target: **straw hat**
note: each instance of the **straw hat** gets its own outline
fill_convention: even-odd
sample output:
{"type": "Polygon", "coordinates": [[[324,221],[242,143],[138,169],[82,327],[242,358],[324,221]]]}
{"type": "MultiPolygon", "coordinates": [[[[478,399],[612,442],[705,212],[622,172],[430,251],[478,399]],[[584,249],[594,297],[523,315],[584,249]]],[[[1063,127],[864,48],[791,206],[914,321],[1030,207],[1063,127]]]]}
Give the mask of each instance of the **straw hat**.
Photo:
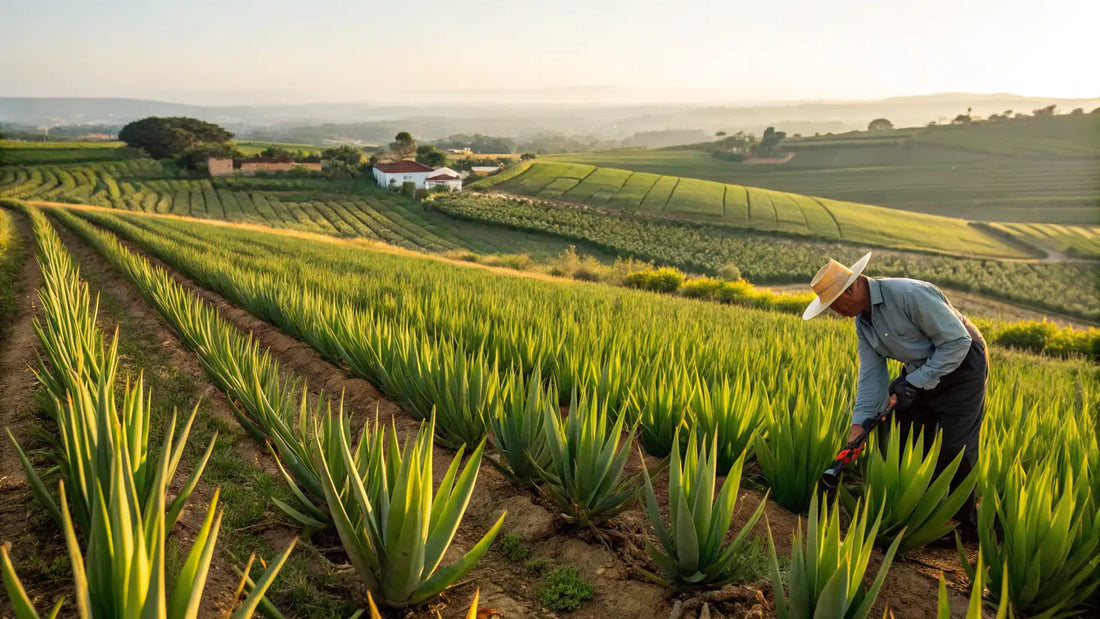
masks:
{"type": "Polygon", "coordinates": [[[804,320],[812,319],[824,311],[856,280],[865,268],[871,256],[870,251],[849,268],[833,260],[820,269],[811,281],[810,287],[817,296],[808,306],[802,315],[804,320]]]}

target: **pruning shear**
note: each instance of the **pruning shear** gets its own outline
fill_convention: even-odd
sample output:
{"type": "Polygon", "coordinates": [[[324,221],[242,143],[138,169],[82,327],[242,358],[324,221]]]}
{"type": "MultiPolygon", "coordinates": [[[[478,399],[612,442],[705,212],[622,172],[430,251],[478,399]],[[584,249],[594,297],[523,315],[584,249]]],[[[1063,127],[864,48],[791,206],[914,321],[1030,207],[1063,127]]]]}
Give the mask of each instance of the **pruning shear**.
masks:
{"type": "Polygon", "coordinates": [[[862,423],[863,432],[855,438],[847,443],[837,455],[831,466],[822,474],[821,484],[825,491],[832,492],[838,487],[843,468],[855,460],[862,452],[871,431],[879,425],[887,421],[890,415],[894,411],[895,401],[892,397],[887,407],[862,423]]]}

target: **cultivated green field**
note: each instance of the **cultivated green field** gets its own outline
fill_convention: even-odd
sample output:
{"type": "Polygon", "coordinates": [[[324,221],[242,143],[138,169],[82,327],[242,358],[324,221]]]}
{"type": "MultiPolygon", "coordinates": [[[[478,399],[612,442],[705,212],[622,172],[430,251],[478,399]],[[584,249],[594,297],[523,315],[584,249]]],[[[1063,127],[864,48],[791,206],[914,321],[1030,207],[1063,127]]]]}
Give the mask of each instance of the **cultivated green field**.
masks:
{"type": "Polygon", "coordinates": [[[57,164],[108,161],[135,159],[140,156],[138,150],[126,146],[121,142],[30,142],[6,140],[0,140],[0,166],[9,165],[57,164]]]}
{"type": "MultiPolygon", "coordinates": [[[[557,255],[568,249],[571,242],[551,235],[503,229],[474,222],[458,222],[439,213],[428,212],[414,201],[375,187],[372,179],[338,182],[319,179],[236,177],[214,179],[175,169],[149,159],[118,159],[99,162],[51,165],[0,166],[0,197],[101,206],[136,211],[250,223],[338,236],[379,240],[411,249],[434,252],[466,250],[481,254],[527,254],[538,260],[557,255]]],[[[615,257],[581,243],[580,250],[606,262],[615,257]]],[[[92,152],[108,152],[113,149],[88,149],[92,152]]]]}
{"type": "MultiPolygon", "coordinates": [[[[523,230],[548,232],[601,247],[610,254],[634,257],[695,272],[713,274],[726,264],[737,264],[743,276],[756,283],[807,283],[820,266],[825,255],[850,264],[870,248],[858,244],[797,238],[692,221],[677,221],[653,215],[605,212],[499,194],[466,193],[434,197],[431,207],[453,216],[523,230]]],[[[979,292],[987,296],[1100,322],[1100,283],[1094,263],[1061,261],[1050,262],[965,258],[920,252],[875,249],[868,273],[877,276],[915,277],[951,288],[979,292]]]]}
{"type": "Polygon", "coordinates": [[[796,156],[786,164],[745,164],[722,161],[699,149],[637,150],[543,156],[540,160],[557,161],[766,188],[781,191],[974,220],[1100,225],[1100,115],[1008,122],[1002,125],[936,128],[890,132],[885,135],[864,133],[829,136],[784,143],[796,156]]]}
{"type": "Polygon", "coordinates": [[[560,200],[628,211],[637,211],[724,224],[742,228],[779,232],[896,248],[929,250],[960,255],[1023,258],[1029,255],[961,219],[914,213],[902,215],[898,211],[881,207],[682,177],[645,174],[637,182],[631,183],[632,171],[569,163],[534,163],[523,173],[509,180],[491,183],[492,189],[552,200],[560,200]]]}
{"type": "Polygon", "coordinates": [[[257,155],[264,150],[268,148],[279,148],[292,151],[303,151],[309,154],[320,154],[322,148],[316,145],[308,144],[256,141],[251,141],[246,140],[233,142],[244,155],[257,155]]]}
{"type": "MultiPolygon", "coordinates": [[[[810,508],[820,470],[829,464],[846,430],[857,368],[851,326],[842,321],[815,321],[594,285],[512,278],[424,259],[328,246],[273,234],[122,214],[84,212],[59,218],[91,242],[134,282],[178,330],[189,333],[196,306],[188,291],[158,294],[171,280],[115,241],[111,231],[306,343],[353,375],[371,381],[416,419],[434,415],[439,438],[473,445],[491,433],[504,469],[537,457],[538,438],[556,431],[560,404],[576,389],[568,417],[575,422],[583,409],[604,423],[625,419],[636,429],[605,453],[632,452],[632,441],[656,459],[679,447],[677,428],[694,428],[715,445],[712,457],[732,460],[752,454],[778,506],[799,514],[810,508]],[[530,430],[519,443],[506,443],[504,428],[518,430],[521,423],[530,430]],[[351,268],[360,278],[332,277],[351,268]]],[[[988,584],[1029,615],[1091,612],[1091,593],[1100,582],[1100,566],[1093,560],[1100,523],[1092,462],[1098,457],[1096,438],[1097,372],[1085,363],[1053,363],[994,352],[978,477],[982,559],[991,567],[988,584]],[[1041,572],[1031,568],[1051,543],[1062,550],[1047,557],[1041,572]],[[1065,584],[1079,577],[1080,587],[1065,584]]],[[[882,478],[881,486],[864,479],[853,489],[865,497],[922,495],[919,510],[884,510],[880,538],[870,533],[865,543],[922,545],[939,537],[955,507],[929,487],[934,455],[924,464],[913,446],[900,456],[897,444],[892,457],[868,461],[868,477],[882,478]]],[[[556,476],[534,481],[574,514],[590,515],[617,505],[606,488],[582,497],[583,475],[572,477],[566,465],[556,476]],[[583,501],[594,496],[606,501],[598,505],[583,501]]],[[[255,383],[270,402],[289,404],[256,424],[256,433],[305,435],[292,421],[297,412],[277,370],[270,381],[255,383]]],[[[591,468],[617,487],[622,466],[591,468]]],[[[302,493],[299,501],[324,516],[325,501],[302,493]]],[[[647,499],[658,535],[663,529],[655,498],[647,499]]],[[[546,467],[562,465],[564,448],[545,456],[546,467]]],[[[300,486],[310,477],[307,467],[289,467],[300,486]]],[[[197,347],[200,353],[231,360],[229,346],[212,353],[197,347]]],[[[679,491],[681,475],[674,471],[669,491],[679,491]]],[[[702,542],[682,536],[689,553],[702,542]]],[[[806,576],[792,568],[792,589],[806,576]]],[[[212,373],[233,364],[203,363],[212,373]]],[[[287,448],[276,456],[293,463],[295,455],[287,448]]],[[[603,444],[604,424],[590,431],[603,444]]],[[[695,516],[710,513],[710,495],[695,516]]],[[[471,510],[484,509],[485,499],[469,503],[471,510]]],[[[784,590],[773,560],[777,591],[784,590]]],[[[575,447],[595,457],[596,447],[575,447]]]]}

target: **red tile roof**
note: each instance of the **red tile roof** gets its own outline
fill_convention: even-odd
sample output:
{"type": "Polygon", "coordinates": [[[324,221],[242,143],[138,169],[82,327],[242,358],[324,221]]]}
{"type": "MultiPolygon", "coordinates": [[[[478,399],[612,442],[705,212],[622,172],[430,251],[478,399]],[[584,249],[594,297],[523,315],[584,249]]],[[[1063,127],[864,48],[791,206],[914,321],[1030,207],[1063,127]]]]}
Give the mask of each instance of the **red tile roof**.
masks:
{"type": "Polygon", "coordinates": [[[425,179],[428,181],[443,181],[458,180],[462,177],[445,173],[444,173],[430,176],[425,179]]]}
{"type": "Polygon", "coordinates": [[[425,165],[413,160],[405,160],[400,162],[388,163],[379,163],[374,167],[384,173],[408,173],[429,172],[434,171],[432,167],[425,165]]]}

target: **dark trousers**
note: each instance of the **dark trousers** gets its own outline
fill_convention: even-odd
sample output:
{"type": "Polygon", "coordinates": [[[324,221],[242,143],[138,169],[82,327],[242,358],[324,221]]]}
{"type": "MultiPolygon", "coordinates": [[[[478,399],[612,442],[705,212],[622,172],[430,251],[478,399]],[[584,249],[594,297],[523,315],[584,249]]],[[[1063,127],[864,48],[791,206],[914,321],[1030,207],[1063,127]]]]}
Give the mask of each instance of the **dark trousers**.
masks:
{"type": "MultiPolygon", "coordinates": [[[[964,455],[951,483],[951,491],[978,465],[980,426],[983,418],[988,371],[988,355],[985,342],[977,328],[964,317],[963,321],[972,339],[970,349],[959,367],[943,377],[935,388],[928,390],[919,390],[912,406],[904,412],[895,412],[903,446],[910,433],[923,431],[924,453],[931,449],[937,429],[942,430],[943,440],[936,468],[938,476],[962,450],[964,455]]],[[[955,517],[963,527],[976,526],[976,510],[973,493],[955,517]]],[[[885,451],[888,426],[882,425],[883,437],[879,444],[885,451]]]]}

